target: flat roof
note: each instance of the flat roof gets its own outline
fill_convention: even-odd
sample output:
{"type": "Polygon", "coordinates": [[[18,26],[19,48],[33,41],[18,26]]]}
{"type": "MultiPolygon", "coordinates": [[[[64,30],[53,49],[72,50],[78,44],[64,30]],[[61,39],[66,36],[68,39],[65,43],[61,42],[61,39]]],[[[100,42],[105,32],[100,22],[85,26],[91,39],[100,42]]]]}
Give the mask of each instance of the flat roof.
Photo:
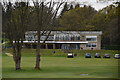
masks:
{"type": "MultiPolygon", "coordinates": [[[[84,44],[89,42],[87,41],[45,41],[45,43],[84,43],[84,44]]],[[[23,41],[23,43],[35,43],[36,42],[37,44],[37,41],[23,41]]],[[[40,43],[43,43],[43,41],[40,41],[40,43]]],[[[14,41],[13,42],[14,44],[14,41]]]]}
{"type": "MultiPolygon", "coordinates": [[[[51,31],[51,34],[102,34],[102,31],[51,31]]],[[[36,34],[38,32],[36,31],[28,31],[24,34],[36,34]]],[[[46,31],[47,34],[49,31],[46,31]]],[[[43,32],[42,30],[41,32],[43,32]]]]}

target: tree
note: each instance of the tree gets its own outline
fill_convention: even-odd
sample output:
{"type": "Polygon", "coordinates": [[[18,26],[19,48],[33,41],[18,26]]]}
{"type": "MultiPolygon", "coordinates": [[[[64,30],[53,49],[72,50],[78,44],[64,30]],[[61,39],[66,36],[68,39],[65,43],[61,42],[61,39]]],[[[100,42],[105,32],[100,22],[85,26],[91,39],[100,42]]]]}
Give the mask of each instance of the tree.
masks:
{"type": "Polygon", "coordinates": [[[60,17],[63,16],[64,12],[68,11],[68,6],[67,2],[66,2],[61,12],[60,17]]]}
{"type": "Polygon", "coordinates": [[[96,30],[100,30],[103,31],[102,39],[102,43],[103,47],[105,45],[118,45],[118,43],[119,37],[118,37],[120,33],[119,32],[119,26],[118,28],[119,24],[119,15],[120,17],[119,12],[120,12],[119,9],[120,9],[118,3],[117,5],[113,4],[111,5],[110,5],[104,8],[98,12],[97,13],[93,18],[91,21],[91,24],[95,26],[96,30]]]}
{"type": "Polygon", "coordinates": [[[80,6],[80,4],[76,4],[75,7],[75,8],[79,8],[80,6]]]}
{"type": "Polygon", "coordinates": [[[85,30],[90,28],[94,26],[90,25],[89,24],[89,23],[94,14],[96,14],[96,11],[95,10],[90,8],[91,7],[81,7],[79,8],[75,8],[64,13],[63,17],[60,19],[60,23],[62,27],[63,26],[68,30],[85,30]]]}
{"type": "Polygon", "coordinates": [[[43,42],[44,44],[45,42],[49,36],[51,32],[52,26],[54,29],[55,25],[55,22],[57,14],[58,11],[61,6],[64,2],[64,0],[58,1],[60,2],[55,2],[51,0],[50,2],[43,1],[41,0],[36,2],[33,0],[34,7],[35,9],[36,17],[37,21],[36,19],[37,23],[36,21],[37,31],[37,37],[38,35],[37,43],[36,56],[36,60],[35,69],[40,69],[40,60],[41,62],[40,58],[41,54],[40,56],[40,45],[41,47],[40,39],[43,34],[44,36],[45,34],[46,38],[43,42]],[[44,17],[43,11],[44,13],[45,7],[47,7],[48,5],[48,9],[46,10],[47,14],[46,15],[48,16],[44,17]],[[52,15],[51,16],[48,14],[52,13],[52,15]]]}
{"type": "Polygon", "coordinates": [[[70,10],[74,9],[72,4],[71,3],[69,10],[70,10]]]}
{"type": "Polygon", "coordinates": [[[110,39],[110,44],[115,45],[119,45],[119,41],[118,43],[120,33],[119,30],[120,30],[119,26],[120,24],[119,20],[120,16],[119,13],[120,15],[120,4],[118,3],[116,7],[112,5],[108,6],[111,8],[108,13],[106,17],[107,17],[107,21],[108,21],[106,25],[107,25],[106,29],[107,27],[106,32],[107,32],[110,34],[108,35],[110,39]],[[110,7],[113,6],[112,8],[110,7]],[[114,27],[113,28],[113,26],[114,26],[114,27]]]}
{"type": "Polygon", "coordinates": [[[3,9],[3,14],[2,12],[3,16],[3,33],[4,31],[6,36],[9,40],[11,45],[12,45],[13,51],[13,57],[15,64],[15,68],[16,70],[20,70],[21,68],[20,64],[21,62],[21,52],[24,38],[24,34],[27,30],[27,25],[29,13],[28,8],[28,2],[15,2],[15,4],[14,4],[10,2],[4,2],[3,9]]]}

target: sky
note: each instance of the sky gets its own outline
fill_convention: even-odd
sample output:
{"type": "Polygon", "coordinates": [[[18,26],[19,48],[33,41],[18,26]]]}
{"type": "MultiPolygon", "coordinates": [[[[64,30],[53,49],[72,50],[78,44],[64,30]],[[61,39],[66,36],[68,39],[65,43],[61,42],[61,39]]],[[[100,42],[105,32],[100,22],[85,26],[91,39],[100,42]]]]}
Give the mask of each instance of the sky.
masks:
{"type": "MultiPolygon", "coordinates": [[[[99,0],[99,3],[98,0],[67,0],[67,2],[78,3],[81,5],[89,5],[96,9],[97,11],[113,3],[114,2],[119,1],[120,3],[120,0],[99,0]]],[[[16,0],[19,1],[27,1],[25,0],[16,0]]],[[[1,1],[9,1],[7,0],[0,0],[1,1]]],[[[59,0],[53,0],[56,1],[61,1],[59,0]]],[[[8,0],[11,1],[15,1],[13,0],[8,0]]],[[[46,0],[49,1],[51,0],[46,0]]],[[[44,1],[45,0],[43,0],[43,1],[44,1]]]]}
{"type": "Polygon", "coordinates": [[[82,5],[89,5],[96,9],[97,11],[115,2],[119,1],[120,3],[120,0],[99,0],[99,3],[98,0],[69,0],[67,1],[72,1],[70,2],[75,1],[76,3],[80,3],[82,5]]]}

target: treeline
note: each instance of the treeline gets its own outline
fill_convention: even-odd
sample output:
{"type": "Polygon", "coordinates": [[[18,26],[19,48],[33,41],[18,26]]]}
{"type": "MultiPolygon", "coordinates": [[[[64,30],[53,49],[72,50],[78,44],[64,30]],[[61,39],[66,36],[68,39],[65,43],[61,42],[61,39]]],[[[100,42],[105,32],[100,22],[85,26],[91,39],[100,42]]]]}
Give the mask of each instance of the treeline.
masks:
{"type": "Polygon", "coordinates": [[[106,7],[101,10],[97,11],[93,8],[91,6],[87,6],[85,5],[82,7],[81,8],[79,4],[78,4],[71,8],[69,4],[67,3],[65,4],[63,9],[60,15],[58,20],[59,24],[59,28],[57,29],[62,30],[72,30],[89,31],[101,31],[103,32],[102,39],[102,47],[109,46],[109,45],[114,47],[111,49],[115,49],[113,48],[118,47],[116,48],[117,50],[119,46],[117,45],[120,45],[120,19],[119,21],[120,17],[120,3],[118,2],[115,3],[113,3],[113,4],[106,7]]]}
{"type": "MultiPolygon", "coordinates": [[[[20,26],[19,29],[20,30],[22,25],[23,23],[24,24],[23,33],[29,30],[50,30],[48,31],[57,30],[66,30],[77,31],[75,30],[84,31],[101,31],[103,32],[102,39],[102,47],[107,46],[115,46],[120,45],[120,40],[119,42],[120,34],[120,30],[119,26],[120,24],[119,20],[120,16],[120,2],[113,3],[113,4],[106,7],[101,10],[97,11],[93,8],[94,7],[83,5],[85,6],[81,7],[80,4],[75,4],[77,5],[70,4],[66,2],[63,4],[63,8],[59,14],[58,16],[58,13],[55,14],[53,7],[49,7],[45,5],[44,4],[44,8],[38,9],[39,8],[36,4],[36,6],[30,6],[30,3],[26,3],[28,4],[28,8],[27,6],[26,11],[24,7],[25,13],[20,13],[25,16],[22,16],[21,19],[18,15],[20,14],[19,8],[20,9],[21,6],[18,5],[18,3],[12,6],[10,3],[11,6],[4,6],[3,14],[3,26],[5,23],[5,26],[7,22],[5,21],[4,20],[9,20],[10,16],[11,17],[11,13],[13,13],[12,16],[17,17],[15,18],[19,17],[23,22],[22,24],[14,22],[14,26],[15,24],[20,26]],[[10,9],[11,11],[13,7],[14,8],[14,11],[10,12],[10,9]],[[44,10],[42,12],[42,14],[40,14],[40,10],[44,10]],[[42,27],[39,28],[38,25],[41,25],[42,23],[42,27]],[[18,9],[18,11],[16,10],[15,9],[18,9]],[[37,12],[35,11],[38,10],[37,12]],[[53,25],[54,22],[54,27],[53,25]],[[38,17],[36,17],[37,15],[38,17]],[[37,18],[39,17],[39,19],[37,18]],[[52,26],[51,24],[52,22],[52,26]],[[15,7],[16,6],[18,7],[15,7]],[[42,15],[44,16],[41,16],[42,15]]],[[[8,28],[4,27],[3,27],[3,32],[8,28]]],[[[9,30],[9,28],[7,32],[11,31],[9,30]]],[[[24,3],[23,6],[25,6],[24,3]]]]}

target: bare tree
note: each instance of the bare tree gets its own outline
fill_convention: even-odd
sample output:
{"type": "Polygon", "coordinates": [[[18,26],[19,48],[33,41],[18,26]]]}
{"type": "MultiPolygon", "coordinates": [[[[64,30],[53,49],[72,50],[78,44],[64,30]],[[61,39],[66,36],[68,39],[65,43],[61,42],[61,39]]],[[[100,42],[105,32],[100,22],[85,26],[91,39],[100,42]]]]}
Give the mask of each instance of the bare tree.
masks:
{"type": "Polygon", "coordinates": [[[10,2],[4,2],[3,5],[3,33],[4,31],[7,38],[8,38],[12,46],[13,50],[13,57],[15,64],[15,68],[16,70],[20,70],[21,69],[20,65],[21,61],[21,52],[24,38],[24,34],[27,30],[28,15],[29,13],[28,8],[28,4],[30,3],[26,2],[15,2],[14,4],[10,2]]]}
{"type": "MultiPolygon", "coordinates": [[[[21,53],[24,37],[24,33],[30,29],[27,28],[31,26],[28,26],[28,23],[30,19],[29,14],[32,12],[30,8],[29,10],[30,5],[29,7],[29,2],[17,2],[13,3],[9,2],[4,2],[3,7],[3,33],[4,31],[6,36],[10,41],[10,42],[13,47],[13,57],[15,64],[15,68],[16,70],[20,70],[21,69],[20,65],[21,61],[21,53]]],[[[64,2],[63,0],[62,0],[58,2],[56,2],[52,0],[48,2],[44,0],[36,0],[34,1],[33,2],[34,6],[31,8],[34,10],[36,18],[35,22],[36,24],[37,34],[38,38],[37,43],[36,56],[36,60],[35,69],[40,69],[40,48],[41,42],[40,44],[40,39],[42,35],[46,35],[46,37],[44,41],[42,42],[45,43],[45,42],[49,36],[51,32],[51,27],[54,28],[55,26],[55,22],[57,14],[61,6],[64,2]]]]}
{"type": "Polygon", "coordinates": [[[33,0],[33,2],[36,14],[36,17],[37,21],[36,19],[37,23],[36,22],[37,30],[37,37],[38,35],[37,43],[36,56],[36,60],[35,69],[40,69],[40,60],[41,62],[40,58],[41,54],[40,56],[40,48],[41,42],[40,44],[40,39],[42,35],[46,35],[46,37],[44,41],[42,42],[45,43],[45,42],[48,38],[50,34],[52,29],[51,30],[51,26],[53,29],[55,26],[55,22],[58,11],[63,3],[66,1],[62,0],[58,1],[60,2],[56,2],[53,0],[48,1],[50,2],[43,0],[34,0],[36,1],[33,0]],[[48,12],[44,15],[44,11],[48,12]],[[47,9],[44,8],[47,7],[47,9]],[[53,15],[50,15],[51,14],[53,15]]]}

